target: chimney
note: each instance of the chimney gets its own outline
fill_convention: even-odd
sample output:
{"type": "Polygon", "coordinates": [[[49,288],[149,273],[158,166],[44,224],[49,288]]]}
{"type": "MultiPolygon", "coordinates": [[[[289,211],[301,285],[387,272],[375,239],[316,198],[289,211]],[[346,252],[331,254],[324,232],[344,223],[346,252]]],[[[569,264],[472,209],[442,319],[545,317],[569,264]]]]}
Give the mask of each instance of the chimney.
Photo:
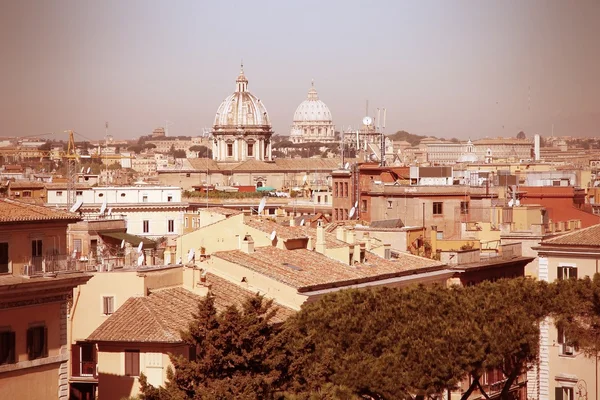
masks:
{"type": "Polygon", "coordinates": [[[436,254],[437,250],[437,226],[431,226],[430,242],[431,246],[431,252],[432,254],[436,254]]]}
{"type": "Polygon", "coordinates": [[[296,225],[295,220],[296,219],[292,217],[290,220],[289,226],[291,227],[295,227],[296,225]]]}
{"type": "Polygon", "coordinates": [[[348,229],[346,232],[346,241],[348,244],[353,245],[355,242],[355,233],[353,229],[348,229]]]}
{"type": "Polygon", "coordinates": [[[371,251],[372,247],[373,247],[373,243],[370,237],[369,232],[365,232],[363,238],[366,248],[367,251],[371,251]]]}
{"type": "Polygon", "coordinates": [[[319,219],[318,224],[316,230],[316,250],[318,253],[325,254],[326,247],[325,238],[325,231],[321,221],[319,219]]]}
{"type": "Polygon", "coordinates": [[[248,254],[254,253],[254,242],[251,236],[252,235],[245,235],[245,236],[241,243],[241,251],[242,251],[248,254]]]}
{"type": "Polygon", "coordinates": [[[336,228],[336,238],[341,241],[343,241],[345,242],[346,237],[345,232],[346,234],[345,228],[342,226],[340,226],[336,228]]]}

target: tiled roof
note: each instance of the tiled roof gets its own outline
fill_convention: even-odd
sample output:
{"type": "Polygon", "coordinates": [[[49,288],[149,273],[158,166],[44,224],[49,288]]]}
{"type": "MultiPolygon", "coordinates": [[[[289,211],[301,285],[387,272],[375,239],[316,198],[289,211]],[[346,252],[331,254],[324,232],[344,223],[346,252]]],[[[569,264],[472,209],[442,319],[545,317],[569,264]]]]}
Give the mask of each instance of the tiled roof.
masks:
{"type": "Polygon", "coordinates": [[[230,208],[220,207],[212,207],[205,209],[201,209],[202,211],[206,211],[215,213],[223,215],[227,217],[228,217],[241,214],[244,212],[230,208]]]}
{"type": "Polygon", "coordinates": [[[12,222],[31,221],[67,220],[81,220],[80,216],[77,214],[23,202],[9,199],[0,199],[0,223],[12,222]]]}
{"type": "Polygon", "coordinates": [[[254,172],[263,171],[276,171],[280,169],[273,163],[255,160],[247,160],[230,169],[236,171],[250,171],[254,172]]]}
{"type": "Polygon", "coordinates": [[[154,292],[144,297],[131,297],[112,315],[89,336],[87,340],[96,341],[144,342],[176,343],[181,341],[180,330],[186,328],[188,323],[193,320],[193,315],[198,309],[198,302],[201,297],[183,288],[179,287],[154,292]]]}
{"type": "Polygon", "coordinates": [[[541,245],[554,245],[581,246],[587,246],[600,247],[600,223],[583,229],[578,230],[546,240],[541,245]]]}
{"type": "MultiPolygon", "coordinates": [[[[211,273],[207,273],[207,280],[206,284],[209,285],[211,291],[215,296],[215,305],[218,310],[222,310],[231,305],[235,305],[239,308],[246,299],[254,295],[255,293],[227,280],[211,273]]],[[[273,322],[277,323],[282,322],[289,317],[294,314],[295,311],[289,308],[274,302],[273,306],[276,312],[273,322]]]]}
{"type": "Polygon", "coordinates": [[[277,238],[281,240],[297,239],[301,238],[305,238],[309,237],[301,230],[296,228],[300,227],[293,227],[281,225],[267,219],[256,218],[245,221],[244,224],[250,227],[261,231],[265,233],[270,235],[274,230],[277,234],[277,238]]]}
{"type": "Polygon", "coordinates": [[[317,252],[305,249],[289,250],[284,250],[274,247],[257,247],[253,253],[248,253],[238,250],[215,252],[212,257],[222,259],[242,266],[302,291],[309,291],[324,287],[330,287],[336,284],[343,284],[348,285],[361,282],[379,280],[413,273],[419,270],[424,271],[441,268],[443,264],[436,261],[406,254],[402,254],[396,261],[386,260],[370,252],[366,252],[366,259],[364,263],[352,266],[339,262],[317,252]]]}
{"type": "MultiPolygon", "coordinates": [[[[331,170],[337,169],[341,167],[341,158],[296,158],[292,159],[286,158],[278,158],[274,161],[278,168],[277,169],[295,170],[308,171],[312,171],[320,169],[331,170]]],[[[347,162],[353,162],[349,158],[347,162]]]]}
{"type": "Polygon", "coordinates": [[[405,226],[401,219],[389,219],[387,220],[381,220],[373,221],[370,223],[370,227],[373,228],[401,228],[405,226]]]}
{"type": "MultiPolygon", "coordinates": [[[[198,302],[203,298],[182,287],[167,289],[155,291],[144,297],[131,297],[112,315],[107,319],[87,338],[91,341],[175,343],[181,341],[180,331],[186,329],[198,309],[198,302]]],[[[215,298],[215,306],[219,312],[232,304],[239,308],[245,299],[254,295],[254,293],[218,276],[208,273],[206,282],[215,298]]],[[[276,312],[273,322],[282,322],[295,312],[290,309],[275,303],[274,308],[276,312]]]]}
{"type": "Polygon", "coordinates": [[[207,168],[210,170],[219,170],[219,168],[218,164],[215,160],[203,158],[192,158],[188,160],[191,167],[197,170],[206,170],[207,168]]]}
{"type": "MultiPolygon", "coordinates": [[[[66,182],[61,182],[57,183],[46,183],[45,185],[47,190],[53,190],[62,189],[66,190],[68,187],[68,183],[66,182]]],[[[92,186],[86,183],[76,183],[74,186],[75,189],[90,189],[93,187],[92,186]]]]}
{"type": "Polygon", "coordinates": [[[14,182],[10,182],[9,187],[12,189],[33,188],[38,189],[42,189],[46,186],[43,182],[29,181],[16,181],[14,182]]]}

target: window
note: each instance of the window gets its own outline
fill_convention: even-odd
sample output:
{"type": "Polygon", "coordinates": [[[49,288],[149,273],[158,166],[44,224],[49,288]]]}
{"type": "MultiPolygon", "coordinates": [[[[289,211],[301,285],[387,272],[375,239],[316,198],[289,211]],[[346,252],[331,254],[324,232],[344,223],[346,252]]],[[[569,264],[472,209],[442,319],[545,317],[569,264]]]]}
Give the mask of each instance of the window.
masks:
{"type": "Polygon", "coordinates": [[[393,202],[389,200],[387,202],[387,208],[390,209],[392,208],[393,204],[393,202]]]}
{"type": "Polygon", "coordinates": [[[30,191],[23,191],[23,197],[32,197],[32,192],[30,191]]]}
{"type": "Polygon", "coordinates": [[[40,239],[36,239],[38,240],[32,240],[32,257],[38,257],[42,256],[43,250],[42,240],[40,239]]]}
{"type": "Polygon", "coordinates": [[[333,196],[335,197],[339,197],[338,192],[338,182],[335,182],[334,185],[334,191],[333,196]]]}
{"type": "Polygon", "coordinates": [[[104,193],[100,193],[99,192],[98,197],[103,197],[104,195],[104,193]]]}
{"type": "Polygon", "coordinates": [[[184,227],[187,228],[188,228],[188,218],[187,216],[184,220],[184,227]]]}
{"type": "Polygon", "coordinates": [[[363,200],[365,199],[361,200],[361,212],[365,212],[366,214],[367,210],[367,200],[363,200]]]}
{"type": "Polygon", "coordinates": [[[143,233],[149,233],[149,220],[144,220],[143,223],[143,233]]]}
{"type": "Polygon", "coordinates": [[[147,195],[143,195],[142,197],[142,201],[143,203],[147,203],[148,201],[148,197],[147,195]]]}
{"type": "Polygon", "coordinates": [[[174,220],[168,220],[168,231],[169,233],[173,233],[175,230],[174,224],[174,220]]]}
{"type": "Polygon", "coordinates": [[[103,299],[103,314],[105,315],[109,315],[113,314],[114,310],[114,296],[103,296],[102,301],[103,299]]]}
{"type": "Polygon", "coordinates": [[[9,243],[5,242],[0,242],[0,274],[9,272],[10,261],[9,254],[9,243]]]}
{"type": "Polygon", "coordinates": [[[57,197],[61,197],[63,196],[63,192],[61,191],[57,191],[56,194],[57,197]]]}
{"type": "Polygon", "coordinates": [[[76,191],[76,196],[82,196],[83,195],[83,191],[76,191]]]}
{"type": "Polygon", "coordinates": [[[556,387],[555,390],[555,400],[573,400],[575,399],[574,394],[574,388],[572,387],[556,387]]]}
{"type": "Polygon", "coordinates": [[[139,376],[140,372],[140,368],[139,363],[140,359],[139,354],[139,350],[125,350],[125,376],[139,376]]]}
{"type": "Polygon", "coordinates": [[[173,196],[167,196],[167,202],[172,202],[173,196]]]}
{"type": "Polygon", "coordinates": [[[15,363],[15,332],[8,330],[0,332],[0,365],[7,364],[15,363]]]}
{"type": "Polygon", "coordinates": [[[188,178],[191,177],[191,173],[186,173],[186,177],[188,178]]]}
{"type": "Polygon", "coordinates": [[[443,211],[442,204],[444,203],[440,202],[433,202],[433,215],[442,215],[442,209],[443,211]]]}
{"type": "Polygon", "coordinates": [[[121,197],[123,198],[126,197],[126,193],[121,193],[120,196],[121,197]]]}
{"type": "Polygon", "coordinates": [[[578,349],[576,345],[570,340],[568,334],[563,327],[558,326],[557,329],[557,342],[560,347],[559,354],[565,356],[573,356],[578,349]]]}
{"type": "Polygon", "coordinates": [[[577,279],[577,268],[574,266],[561,266],[557,267],[557,279],[561,280],[568,279],[577,279]]]}
{"type": "Polygon", "coordinates": [[[82,239],[73,239],[73,251],[79,253],[83,252],[82,251],[82,239]]]}
{"type": "Polygon", "coordinates": [[[228,157],[232,157],[233,155],[233,144],[227,144],[227,155],[228,157]]]}
{"type": "Polygon", "coordinates": [[[47,341],[47,328],[44,326],[36,326],[34,327],[30,327],[27,331],[27,347],[28,359],[31,360],[37,359],[48,356],[47,341]]]}
{"type": "Polygon", "coordinates": [[[248,143],[247,148],[247,154],[250,158],[251,157],[253,156],[253,145],[252,143],[248,143]]]}
{"type": "Polygon", "coordinates": [[[464,215],[469,213],[469,202],[467,201],[461,201],[460,206],[460,213],[464,215]]]}

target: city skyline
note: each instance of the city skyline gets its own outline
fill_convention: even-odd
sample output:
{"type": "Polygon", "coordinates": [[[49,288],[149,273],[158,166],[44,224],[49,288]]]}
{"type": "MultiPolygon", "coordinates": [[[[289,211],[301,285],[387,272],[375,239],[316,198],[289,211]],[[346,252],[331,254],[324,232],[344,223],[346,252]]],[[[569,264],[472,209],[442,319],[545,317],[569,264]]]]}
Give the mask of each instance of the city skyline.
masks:
{"type": "Polygon", "coordinates": [[[335,2],[198,4],[184,1],[174,5],[164,2],[66,2],[56,3],[21,2],[1,5],[0,43],[6,51],[3,63],[3,136],[39,134],[54,131],[59,139],[68,128],[93,140],[104,136],[106,120],[113,136],[131,140],[169,122],[169,135],[201,135],[204,128],[211,128],[218,105],[234,90],[241,59],[249,82],[248,89],[265,103],[276,134],[289,135],[295,109],[305,98],[313,78],[321,99],[330,107],[336,129],[358,128],[365,111],[365,100],[369,100],[371,116],[377,108],[387,108],[387,133],[404,130],[417,134],[459,139],[515,135],[519,130],[549,136],[553,126],[555,135],[595,135],[600,124],[600,49],[595,42],[600,30],[595,22],[600,16],[600,2],[578,1],[575,6],[560,1],[515,3],[439,2],[345,2],[343,9],[335,2]]]}

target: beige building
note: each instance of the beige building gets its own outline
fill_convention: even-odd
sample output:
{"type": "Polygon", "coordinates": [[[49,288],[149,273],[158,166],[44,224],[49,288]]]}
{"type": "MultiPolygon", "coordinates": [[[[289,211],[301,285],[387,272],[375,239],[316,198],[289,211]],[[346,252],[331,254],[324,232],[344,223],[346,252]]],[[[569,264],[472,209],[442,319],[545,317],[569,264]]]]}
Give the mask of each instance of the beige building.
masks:
{"type": "Polygon", "coordinates": [[[11,200],[2,199],[0,205],[0,399],[68,399],[68,380],[67,372],[69,359],[67,335],[72,290],[90,279],[89,275],[76,271],[71,259],[67,255],[66,233],[68,223],[79,220],[77,215],[11,200]]]}
{"type": "MultiPolygon", "coordinates": [[[[559,332],[554,325],[552,320],[548,319],[541,325],[540,352],[540,363],[531,370],[528,377],[528,396],[534,398],[542,400],[557,399],[575,399],[579,398],[596,399],[600,393],[599,383],[597,378],[600,371],[596,360],[587,357],[569,343],[569,339],[563,332],[559,332]]],[[[575,231],[543,241],[540,246],[534,248],[539,254],[538,279],[551,282],[558,279],[581,278],[587,276],[591,277],[598,272],[598,260],[600,256],[600,225],[595,225],[588,228],[575,231]]]]}

